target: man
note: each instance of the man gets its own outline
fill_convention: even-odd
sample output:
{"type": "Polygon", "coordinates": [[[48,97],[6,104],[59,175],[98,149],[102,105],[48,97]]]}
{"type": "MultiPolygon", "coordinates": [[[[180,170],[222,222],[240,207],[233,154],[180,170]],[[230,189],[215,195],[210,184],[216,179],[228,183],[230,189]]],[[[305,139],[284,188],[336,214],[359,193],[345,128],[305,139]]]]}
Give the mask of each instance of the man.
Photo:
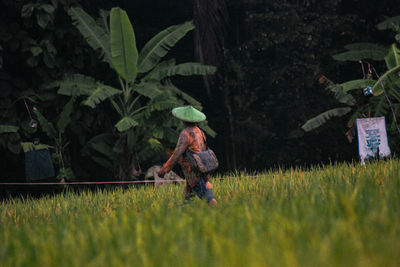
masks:
{"type": "Polygon", "coordinates": [[[177,145],[173,153],[167,162],[163,165],[162,169],[158,172],[158,176],[162,177],[177,163],[181,164],[186,180],[186,185],[184,191],[185,200],[189,200],[193,195],[195,193],[200,199],[206,199],[209,205],[214,206],[218,204],[212,192],[212,186],[209,180],[209,175],[200,172],[198,169],[191,166],[188,160],[184,155],[187,150],[193,153],[198,153],[207,149],[206,143],[205,142],[206,138],[204,134],[197,125],[197,123],[205,120],[206,118],[205,114],[191,106],[174,108],[172,111],[173,116],[181,120],[185,126],[185,129],[181,131],[177,145]]]}

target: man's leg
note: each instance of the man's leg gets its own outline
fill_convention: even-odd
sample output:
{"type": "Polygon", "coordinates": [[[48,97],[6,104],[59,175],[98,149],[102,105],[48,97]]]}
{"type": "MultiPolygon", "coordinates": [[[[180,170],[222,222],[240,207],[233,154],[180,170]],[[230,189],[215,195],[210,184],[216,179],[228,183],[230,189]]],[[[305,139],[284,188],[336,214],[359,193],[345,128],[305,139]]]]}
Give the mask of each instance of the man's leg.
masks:
{"type": "MultiPolygon", "coordinates": [[[[205,183],[206,187],[210,192],[213,196],[213,186],[209,181],[210,176],[208,173],[204,178],[205,183]]],[[[217,204],[217,200],[216,202],[215,196],[209,203],[210,206],[216,206],[217,204]]]]}
{"type": "Polygon", "coordinates": [[[189,184],[188,185],[187,181],[184,187],[183,194],[184,202],[185,204],[190,202],[191,200],[195,195],[195,194],[189,184]]]}
{"type": "Polygon", "coordinates": [[[192,189],[197,195],[200,199],[206,199],[207,203],[211,206],[213,206],[217,205],[217,202],[211,190],[209,190],[206,186],[206,184],[203,179],[200,179],[199,181],[192,189]]]}

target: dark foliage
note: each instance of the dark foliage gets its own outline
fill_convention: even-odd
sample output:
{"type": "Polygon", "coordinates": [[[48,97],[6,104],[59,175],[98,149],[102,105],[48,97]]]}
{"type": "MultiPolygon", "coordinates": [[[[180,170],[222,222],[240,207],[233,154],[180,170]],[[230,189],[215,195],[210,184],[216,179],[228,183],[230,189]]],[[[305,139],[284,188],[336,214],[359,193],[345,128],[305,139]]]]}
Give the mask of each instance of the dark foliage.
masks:
{"type": "MultiPolygon", "coordinates": [[[[279,165],[306,165],[335,160],[340,161],[357,159],[356,143],[349,144],[345,136],[347,119],[338,118],[315,132],[305,134],[299,127],[309,118],[337,104],[315,79],[316,70],[337,83],[362,77],[360,65],[335,61],[331,56],[343,50],[344,45],[354,42],[370,42],[388,45],[394,40],[389,33],[376,30],[375,25],[388,16],[399,15],[398,2],[394,0],[374,1],[293,0],[289,1],[234,0],[228,1],[174,1],[152,0],[147,1],[73,0],[30,0],[22,1],[0,0],[0,124],[18,125],[24,129],[17,134],[5,134],[0,137],[3,173],[14,178],[23,176],[23,154],[19,151],[19,142],[39,137],[43,143],[49,143],[44,134],[28,127],[29,117],[23,99],[26,99],[29,109],[35,104],[47,118],[54,122],[68,98],[58,96],[54,90],[45,89],[42,85],[60,78],[66,73],[83,73],[112,84],[117,83],[110,74],[106,64],[100,62],[96,53],[90,49],[72,24],[64,8],[79,4],[92,15],[97,16],[99,10],[119,6],[127,11],[133,23],[139,49],[153,35],[166,27],[194,18],[198,30],[195,37],[184,39],[169,56],[183,62],[193,61],[195,53],[208,64],[220,62],[218,78],[211,84],[209,96],[201,78],[181,79],[175,83],[204,104],[210,125],[219,135],[209,142],[220,159],[222,171],[235,168],[264,169],[279,165]],[[220,28],[228,20],[227,28],[220,28]]],[[[106,106],[101,113],[93,113],[89,108],[77,105],[70,126],[66,133],[69,141],[69,162],[78,176],[96,179],[109,175],[91,162],[82,149],[91,137],[109,130],[112,125],[106,106]]],[[[378,72],[382,66],[375,64],[378,72]]]]}

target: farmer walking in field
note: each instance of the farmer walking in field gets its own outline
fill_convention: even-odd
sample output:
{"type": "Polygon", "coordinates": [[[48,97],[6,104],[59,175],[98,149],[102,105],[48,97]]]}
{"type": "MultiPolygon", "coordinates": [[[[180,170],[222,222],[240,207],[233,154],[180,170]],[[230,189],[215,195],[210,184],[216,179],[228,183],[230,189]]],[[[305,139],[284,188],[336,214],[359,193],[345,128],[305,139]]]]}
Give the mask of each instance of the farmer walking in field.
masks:
{"type": "Polygon", "coordinates": [[[210,206],[216,206],[217,202],[212,192],[212,185],[209,181],[209,176],[208,171],[215,168],[218,166],[218,162],[213,152],[207,148],[205,135],[196,124],[206,119],[205,114],[191,106],[182,107],[174,108],[172,111],[173,116],[181,120],[185,127],[181,132],[175,149],[167,162],[166,162],[158,173],[158,177],[163,177],[166,173],[170,171],[176,163],[180,164],[183,170],[186,180],[186,184],[184,190],[184,196],[185,200],[188,200],[196,194],[200,199],[205,199],[210,206]]]}

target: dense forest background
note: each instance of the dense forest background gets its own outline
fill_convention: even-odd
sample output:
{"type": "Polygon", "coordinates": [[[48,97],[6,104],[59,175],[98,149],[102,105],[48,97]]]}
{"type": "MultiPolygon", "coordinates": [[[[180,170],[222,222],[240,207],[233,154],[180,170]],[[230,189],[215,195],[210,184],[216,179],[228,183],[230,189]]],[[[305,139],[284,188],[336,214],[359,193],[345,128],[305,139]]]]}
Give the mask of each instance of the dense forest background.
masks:
{"type": "MultiPolygon", "coordinates": [[[[399,15],[398,1],[392,0],[375,1],[369,0],[355,1],[326,0],[322,1],[232,0],[226,2],[226,23],[219,23],[219,48],[216,61],[218,70],[207,89],[202,77],[174,77],[174,83],[202,103],[209,125],[217,134],[215,138],[209,138],[209,144],[215,151],[220,160],[222,172],[238,169],[259,170],[281,166],[308,165],[338,161],[358,160],[357,141],[349,142],[345,135],[349,116],[338,117],[312,132],[304,132],[300,127],[310,118],[330,108],[337,106],[337,102],[317,80],[322,74],[335,83],[364,78],[359,62],[337,62],[332,56],[343,51],[345,45],[357,42],[369,42],[388,47],[394,42],[394,32],[377,30],[376,25],[388,17],[399,15]]],[[[48,119],[55,122],[68,98],[43,85],[59,79],[66,73],[82,73],[113,84],[115,78],[106,65],[100,61],[98,54],[90,48],[73,24],[66,11],[70,6],[80,6],[93,17],[98,17],[100,9],[109,10],[116,5],[127,11],[135,31],[137,45],[140,49],[152,36],[169,26],[190,20],[207,13],[197,14],[195,6],[199,1],[173,1],[151,0],[143,1],[113,0],[26,0],[0,0],[0,124],[13,123],[21,128],[18,134],[0,135],[1,145],[0,164],[2,177],[17,179],[24,177],[24,154],[20,147],[20,142],[40,138],[41,143],[52,143],[40,129],[34,130],[28,127],[33,106],[39,108],[48,119]]],[[[78,179],[105,177],[111,175],[89,158],[85,144],[91,137],[110,128],[109,108],[105,104],[101,112],[88,109],[78,105],[74,109],[71,125],[66,131],[66,138],[69,142],[66,158],[78,179]]],[[[181,62],[198,61],[195,55],[196,44],[195,33],[191,32],[170,51],[169,56],[181,62]]],[[[159,156],[143,162],[143,169],[164,161],[165,157],[161,151],[159,156]]],[[[392,152],[398,152],[398,137],[394,132],[389,137],[392,152]]],[[[385,72],[384,62],[372,62],[378,72],[385,72]]],[[[353,95],[362,100],[363,96],[361,90],[353,95]]],[[[165,148],[173,148],[173,143],[164,143],[165,148]]],[[[204,16],[200,21],[212,23],[204,16]]]]}

